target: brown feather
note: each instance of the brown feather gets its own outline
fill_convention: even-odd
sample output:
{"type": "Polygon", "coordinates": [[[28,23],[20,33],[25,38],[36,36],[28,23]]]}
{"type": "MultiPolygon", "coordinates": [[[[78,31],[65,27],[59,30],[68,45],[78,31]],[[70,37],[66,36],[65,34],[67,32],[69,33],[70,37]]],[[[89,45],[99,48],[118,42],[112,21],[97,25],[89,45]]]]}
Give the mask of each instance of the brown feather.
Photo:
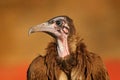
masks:
{"type": "MultiPolygon", "coordinates": [[[[56,42],[51,42],[48,46],[46,50],[47,50],[47,53],[45,57],[42,57],[40,56],[35,59],[30,66],[28,72],[28,79],[29,77],[31,78],[27,80],[61,80],[59,79],[64,80],[109,80],[108,74],[102,61],[100,57],[100,56],[97,55],[91,52],[87,51],[85,44],[83,43],[81,39],[78,39],[78,37],[74,37],[73,40],[74,38],[73,42],[76,38],[77,39],[76,44],[76,51],[71,53],[71,55],[67,56],[63,59],[63,58],[58,57],[57,52],[57,46],[56,42]]],[[[72,45],[72,44],[73,43],[69,44],[72,45]]]]}
{"type": "Polygon", "coordinates": [[[48,47],[46,49],[46,55],[44,57],[40,56],[33,60],[33,61],[29,67],[27,74],[27,80],[109,80],[109,77],[106,69],[103,63],[103,62],[100,57],[96,54],[88,51],[85,44],[84,43],[80,37],[75,32],[75,30],[72,19],[66,16],[62,16],[65,17],[68,25],[69,25],[70,29],[68,39],[68,44],[70,53],[71,54],[64,57],[65,58],[59,57],[58,53],[57,48],[58,45],[56,41],[49,43],[48,47]]]}
{"type": "Polygon", "coordinates": [[[46,59],[44,57],[40,56],[39,56],[33,60],[28,69],[27,74],[27,80],[48,80],[46,73],[46,71],[47,67],[46,67],[44,59],[46,59]]]}

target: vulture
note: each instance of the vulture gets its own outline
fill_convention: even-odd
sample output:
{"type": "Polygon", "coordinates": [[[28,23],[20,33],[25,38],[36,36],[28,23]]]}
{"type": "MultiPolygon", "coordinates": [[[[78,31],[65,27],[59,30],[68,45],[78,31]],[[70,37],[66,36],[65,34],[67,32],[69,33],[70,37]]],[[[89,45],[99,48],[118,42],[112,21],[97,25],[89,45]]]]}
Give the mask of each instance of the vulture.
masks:
{"type": "Polygon", "coordinates": [[[70,17],[63,15],[64,16],[59,16],[52,18],[49,20],[41,24],[34,26],[29,29],[29,35],[32,33],[39,32],[43,32],[48,34],[53,37],[53,41],[49,43],[46,49],[46,51],[45,56],[40,55],[33,60],[29,67],[27,71],[27,80],[109,80],[109,76],[106,68],[100,56],[92,52],[88,51],[85,44],[79,35],[80,34],[77,34],[74,26],[73,21],[70,17]]]}

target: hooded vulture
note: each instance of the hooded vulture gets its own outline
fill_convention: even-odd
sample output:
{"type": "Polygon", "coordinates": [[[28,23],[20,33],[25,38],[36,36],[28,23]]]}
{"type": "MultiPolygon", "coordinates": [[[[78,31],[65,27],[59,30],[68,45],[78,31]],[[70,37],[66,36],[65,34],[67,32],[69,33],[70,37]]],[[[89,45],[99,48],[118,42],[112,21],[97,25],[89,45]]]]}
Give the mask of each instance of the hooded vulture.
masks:
{"type": "Polygon", "coordinates": [[[34,59],[30,65],[27,72],[27,80],[109,80],[108,72],[107,71],[101,59],[101,57],[94,53],[90,52],[86,49],[86,46],[82,40],[76,32],[72,19],[67,16],[58,16],[51,19],[46,22],[36,26],[30,28],[29,33],[29,34],[37,32],[44,32],[48,34],[54,38],[53,42],[50,42],[47,47],[46,50],[46,54],[45,56],[41,56],[41,55],[34,59]]]}

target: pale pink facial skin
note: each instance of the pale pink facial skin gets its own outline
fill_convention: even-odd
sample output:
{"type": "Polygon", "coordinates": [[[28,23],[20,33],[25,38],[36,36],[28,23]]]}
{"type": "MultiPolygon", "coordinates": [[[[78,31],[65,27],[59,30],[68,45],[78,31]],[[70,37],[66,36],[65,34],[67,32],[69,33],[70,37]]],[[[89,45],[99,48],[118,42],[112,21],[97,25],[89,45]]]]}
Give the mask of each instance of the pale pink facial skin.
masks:
{"type": "Polygon", "coordinates": [[[68,47],[68,43],[67,39],[69,34],[69,29],[68,31],[69,27],[68,25],[65,21],[65,18],[63,17],[58,17],[51,20],[55,21],[52,23],[46,22],[31,28],[29,31],[29,34],[36,32],[46,32],[51,34],[55,36],[57,41],[58,47],[57,45],[58,56],[63,58],[68,55],[70,54],[68,47]],[[60,26],[55,22],[59,20],[60,20],[61,20],[61,26],[60,26]]]}

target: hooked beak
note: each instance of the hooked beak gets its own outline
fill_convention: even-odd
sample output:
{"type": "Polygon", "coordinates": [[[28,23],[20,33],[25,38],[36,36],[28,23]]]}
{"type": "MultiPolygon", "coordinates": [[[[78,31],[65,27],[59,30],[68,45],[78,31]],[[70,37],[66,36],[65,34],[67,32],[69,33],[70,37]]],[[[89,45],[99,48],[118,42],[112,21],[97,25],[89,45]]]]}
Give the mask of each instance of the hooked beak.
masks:
{"type": "Polygon", "coordinates": [[[44,32],[49,34],[54,37],[59,37],[60,35],[60,33],[56,30],[55,25],[56,24],[50,24],[47,22],[40,24],[36,26],[31,27],[29,30],[29,35],[36,32],[44,32]]]}

